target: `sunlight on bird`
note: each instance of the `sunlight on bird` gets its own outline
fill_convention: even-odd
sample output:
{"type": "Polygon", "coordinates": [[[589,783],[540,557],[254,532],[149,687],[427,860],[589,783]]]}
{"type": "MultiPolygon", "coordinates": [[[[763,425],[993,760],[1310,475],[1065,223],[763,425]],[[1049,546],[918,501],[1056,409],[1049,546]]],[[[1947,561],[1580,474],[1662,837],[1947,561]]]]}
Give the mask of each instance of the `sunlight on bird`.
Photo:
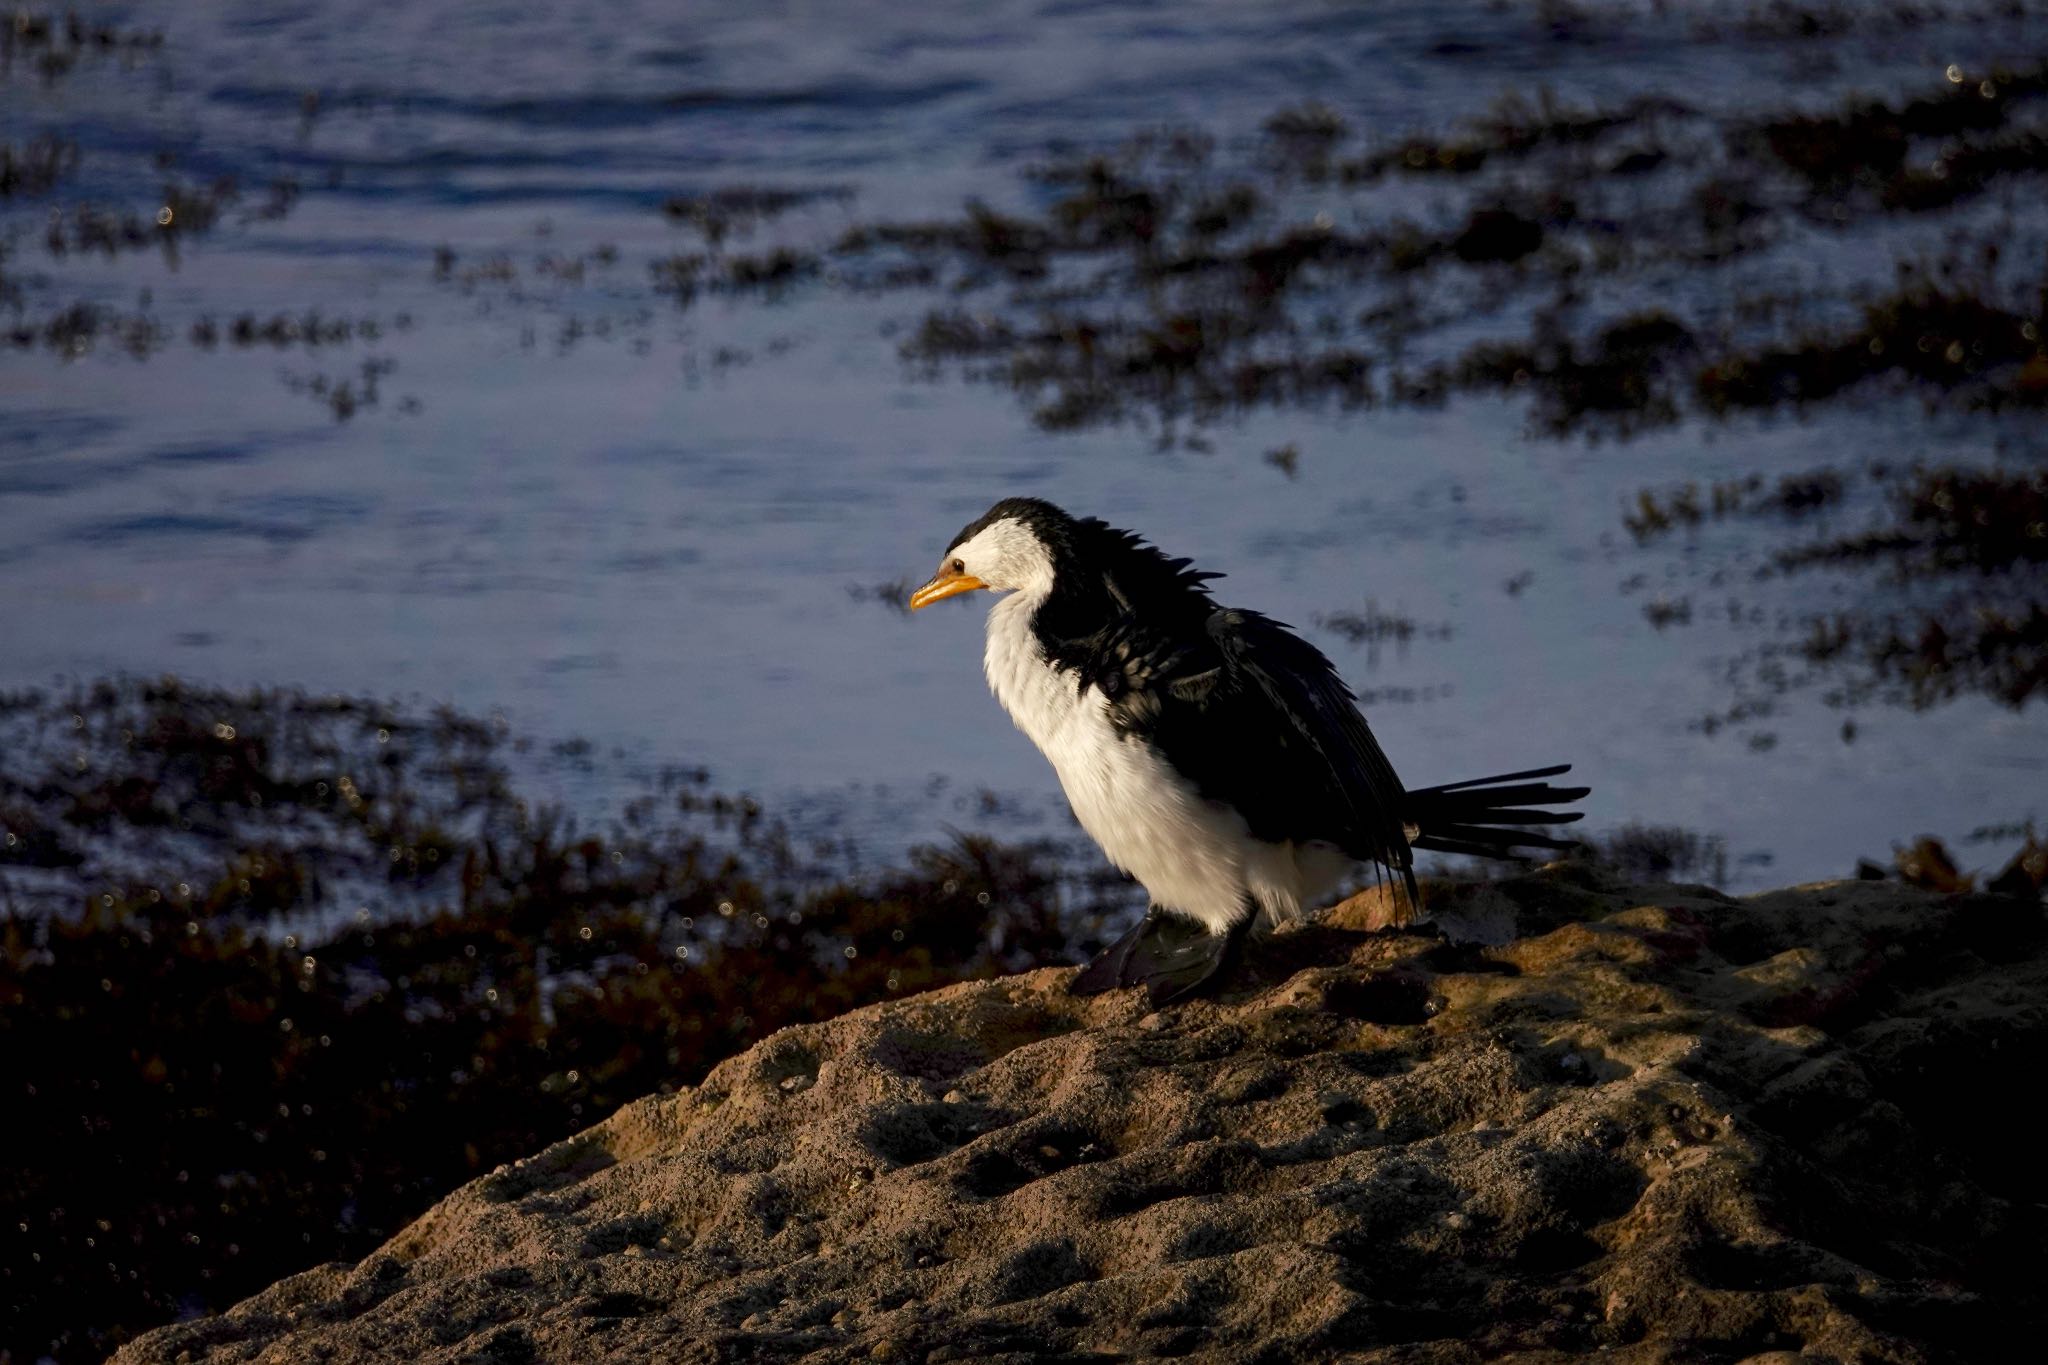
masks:
{"type": "Polygon", "coordinates": [[[912,610],[977,589],[1002,594],[988,615],[985,670],[997,700],[1052,764],[1078,820],[1111,861],[1143,884],[1152,904],[1142,921],[1083,970],[1071,987],[1081,994],[1143,984],[1156,1005],[1186,995],[1217,975],[1242,937],[1296,921],[1361,863],[1375,864],[1400,879],[1411,905],[1420,904],[1412,866],[1414,849],[1508,858],[1522,848],[1564,849],[1570,841],[1516,827],[1570,823],[1580,815],[1533,808],[1578,800],[1588,789],[1548,785],[1565,764],[1410,791],[1403,786],[1329,659],[1286,626],[1256,612],[1219,606],[1206,586],[1214,578],[1097,519],[1078,519],[1039,499],[1010,497],[964,528],[946,549],[939,571],[908,598],[912,610]]]}

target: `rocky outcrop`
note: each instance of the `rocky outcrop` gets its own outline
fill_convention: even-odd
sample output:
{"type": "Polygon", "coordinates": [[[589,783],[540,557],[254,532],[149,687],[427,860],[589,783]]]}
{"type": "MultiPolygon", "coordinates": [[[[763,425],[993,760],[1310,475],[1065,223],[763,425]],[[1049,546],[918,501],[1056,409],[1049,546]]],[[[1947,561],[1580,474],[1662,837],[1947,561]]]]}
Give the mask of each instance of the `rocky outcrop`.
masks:
{"type": "Polygon", "coordinates": [[[1368,928],[1374,907],[1356,904],[1254,949],[1233,992],[1151,1013],[1134,992],[1081,1001],[1065,994],[1066,968],[956,987],[780,1032],[681,1093],[639,1100],[588,1131],[458,1190],[362,1264],[293,1275],[222,1316],[171,1325],[130,1343],[120,1361],[1040,1360],[1066,1358],[1553,1360],[1600,1350],[1619,1360],[1905,1361],[2003,1358],[2040,1329],[2048,1198],[2029,1114],[2048,1053],[2048,957],[2038,903],[1851,881],[1734,900],[1698,887],[1621,886],[1563,867],[1443,893],[1440,918],[1463,934],[1368,928]]]}

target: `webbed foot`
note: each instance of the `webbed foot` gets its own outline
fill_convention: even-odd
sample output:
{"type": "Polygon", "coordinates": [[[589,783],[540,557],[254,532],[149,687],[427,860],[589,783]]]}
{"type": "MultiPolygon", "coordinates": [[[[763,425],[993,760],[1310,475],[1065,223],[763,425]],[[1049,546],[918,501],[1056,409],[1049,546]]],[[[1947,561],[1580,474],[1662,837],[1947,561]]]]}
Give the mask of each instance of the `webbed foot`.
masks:
{"type": "Polygon", "coordinates": [[[1136,984],[1146,987],[1154,1008],[1189,996],[1218,972],[1243,934],[1250,917],[1222,933],[1211,932],[1195,919],[1154,906],[1133,928],[1090,962],[1070,984],[1071,994],[1092,995],[1136,984]]]}

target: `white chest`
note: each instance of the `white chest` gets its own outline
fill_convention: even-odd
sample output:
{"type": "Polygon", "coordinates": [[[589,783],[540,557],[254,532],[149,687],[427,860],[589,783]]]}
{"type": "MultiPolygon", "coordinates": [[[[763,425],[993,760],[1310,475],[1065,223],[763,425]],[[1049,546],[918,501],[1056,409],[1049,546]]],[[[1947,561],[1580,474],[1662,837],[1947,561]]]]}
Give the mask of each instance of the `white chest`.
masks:
{"type": "Polygon", "coordinates": [[[1111,749],[1120,741],[1102,714],[1099,694],[1078,692],[1073,677],[1051,668],[1030,626],[1039,598],[1020,592],[999,600],[989,615],[984,668],[993,693],[1017,725],[1047,757],[1066,784],[1070,770],[1078,776],[1114,761],[1111,749]]]}
{"type": "Polygon", "coordinates": [[[1141,881],[1156,904],[1193,915],[1216,929],[1232,924],[1245,913],[1247,892],[1269,900],[1263,864],[1271,847],[1253,840],[1243,819],[1234,811],[1203,798],[1149,743],[1121,738],[1107,720],[1102,696],[1094,690],[1078,691],[1073,675],[1052,669],[1029,625],[1040,598],[1021,592],[1002,599],[990,612],[984,665],[992,691],[1016,724],[1051,762],[1079,822],[1112,862],[1141,881]]]}

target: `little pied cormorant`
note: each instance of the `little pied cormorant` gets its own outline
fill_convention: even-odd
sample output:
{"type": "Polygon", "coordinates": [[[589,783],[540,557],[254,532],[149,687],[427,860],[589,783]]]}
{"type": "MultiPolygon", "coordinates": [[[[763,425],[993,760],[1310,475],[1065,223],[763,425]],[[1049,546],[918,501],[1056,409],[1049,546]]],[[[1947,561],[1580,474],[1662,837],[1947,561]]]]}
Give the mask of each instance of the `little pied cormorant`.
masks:
{"type": "Polygon", "coordinates": [[[1286,626],[1254,611],[1219,607],[1205,586],[1213,577],[1098,519],[1077,519],[1041,499],[1009,497],[963,529],[948,546],[938,572],[910,596],[912,609],[979,588],[1005,594],[988,613],[985,670],[996,699],[1051,762],[1080,823],[1112,862],[1143,884],[1152,904],[1142,921],[1091,963],[1072,984],[1078,994],[1144,984],[1156,1005],[1186,994],[1214,975],[1242,934],[1291,922],[1363,861],[1400,876],[1412,907],[1419,904],[1411,861],[1413,849],[1513,858],[1517,848],[1567,849],[1571,842],[1511,827],[1568,823],[1580,815],[1528,808],[1577,800],[1589,789],[1555,787],[1542,780],[1569,770],[1561,765],[1412,791],[1405,790],[1329,659],[1286,626]]]}

